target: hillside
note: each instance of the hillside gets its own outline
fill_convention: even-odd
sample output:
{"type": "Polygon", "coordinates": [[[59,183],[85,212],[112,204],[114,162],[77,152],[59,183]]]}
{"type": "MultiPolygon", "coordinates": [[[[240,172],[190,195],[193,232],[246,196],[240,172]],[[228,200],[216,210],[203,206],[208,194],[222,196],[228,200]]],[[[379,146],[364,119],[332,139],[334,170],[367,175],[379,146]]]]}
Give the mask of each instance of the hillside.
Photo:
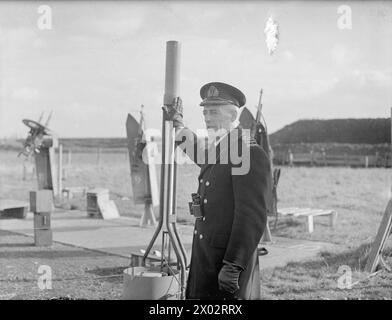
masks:
{"type": "Polygon", "coordinates": [[[391,124],[389,118],[378,118],[376,119],[342,119],[320,120],[300,120],[286,126],[270,135],[270,141],[272,145],[306,143],[338,143],[361,144],[385,144],[391,142],[391,124]]]}
{"type": "MultiPolygon", "coordinates": [[[[391,133],[390,135],[391,126],[389,118],[379,118],[377,119],[344,119],[322,120],[300,120],[288,125],[277,131],[269,135],[271,144],[275,152],[286,152],[290,150],[297,153],[313,151],[317,152],[323,150],[333,154],[356,154],[365,155],[378,153],[385,154],[390,152],[391,133]]],[[[71,149],[75,151],[84,151],[88,152],[97,148],[108,149],[121,149],[126,148],[127,144],[126,138],[60,138],[58,142],[63,145],[64,149],[71,149]]],[[[0,140],[0,150],[10,150],[19,152],[22,148],[23,140],[0,140]]]]}

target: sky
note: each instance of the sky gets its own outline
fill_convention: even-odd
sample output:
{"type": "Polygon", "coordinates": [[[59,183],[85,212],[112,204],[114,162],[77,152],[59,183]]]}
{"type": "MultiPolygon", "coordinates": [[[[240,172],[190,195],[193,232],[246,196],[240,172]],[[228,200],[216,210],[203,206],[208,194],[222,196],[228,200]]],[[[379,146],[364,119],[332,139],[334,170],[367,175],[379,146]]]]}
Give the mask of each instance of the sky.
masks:
{"type": "Polygon", "coordinates": [[[181,42],[181,69],[180,92],[183,102],[185,124],[194,130],[204,128],[199,92],[201,86],[208,82],[219,81],[231,84],[243,91],[247,99],[247,107],[255,114],[261,87],[263,91],[263,113],[270,133],[300,119],[365,118],[390,117],[392,103],[392,1],[362,1],[346,2],[316,1],[144,1],[90,2],[74,1],[12,2],[0,1],[0,137],[25,136],[27,131],[21,120],[25,118],[38,119],[43,110],[47,116],[53,109],[53,115],[49,126],[60,137],[126,137],[125,124],[128,112],[138,119],[140,107],[143,103],[147,127],[161,130],[161,107],[163,103],[166,41],[175,40],[181,42]],[[270,56],[266,46],[264,31],[266,21],[271,15],[279,25],[280,37],[276,52],[270,56]],[[38,28],[42,13],[38,8],[47,4],[51,10],[51,29],[38,28]],[[348,6],[351,13],[351,27],[347,15],[342,29],[342,5],[348,6]]]}

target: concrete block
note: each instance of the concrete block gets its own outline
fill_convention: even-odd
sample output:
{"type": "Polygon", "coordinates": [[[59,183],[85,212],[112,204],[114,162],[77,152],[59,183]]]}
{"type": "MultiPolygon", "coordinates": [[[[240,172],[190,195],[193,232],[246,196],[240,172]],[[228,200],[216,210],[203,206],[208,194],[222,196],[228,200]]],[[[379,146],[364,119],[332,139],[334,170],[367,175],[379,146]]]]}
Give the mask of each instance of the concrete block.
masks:
{"type": "Polygon", "coordinates": [[[53,191],[51,190],[40,190],[38,191],[31,191],[30,194],[30,210],[35,213],[38,213],[51,212],[54,210],[53,197],[53,191]]]}
{"type": "Polygon", "coordinates": [[[51,224],[50,219],[51,221],[51,213],[47,212],[45,213],[34,213],[34,229],[50,229],[51,224]]]}
{"type": "Polygon", "coordinates": [[[52,229],[35,229],[34,232],[34,240],[35,246],[51,246],[53,241],[52,229]]]}

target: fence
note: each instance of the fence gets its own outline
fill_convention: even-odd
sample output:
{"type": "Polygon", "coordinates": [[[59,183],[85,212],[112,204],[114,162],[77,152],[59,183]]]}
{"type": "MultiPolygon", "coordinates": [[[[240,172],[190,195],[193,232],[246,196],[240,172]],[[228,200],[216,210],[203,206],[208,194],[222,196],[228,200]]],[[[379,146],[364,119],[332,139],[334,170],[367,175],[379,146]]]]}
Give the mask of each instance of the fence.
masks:
{"type": "Polygon", "coordinates": [[[352,155],[346,154],[340,155],[332,154],[328,154],[324,152],[295,153],[287,152],[279,152],[274,154],[274,164],[278,165],[301,166],[333,166],[356,167],[392,167],[392,159],[390,154],[381,155],[377,154],[373,155],[352,155]]]}
{"type": "MultiPolygon", "coordinates": [[[[390,154],[386,154],[380,155],[377,153],[373,155],[328,154],[324,152],[293,153],[289,152],[278,152],[274,154],[273,162],[277,165],[302,166],[331,166],[354,167],[362,167],[366,168],[373,167],[392,167],[392,158],[390,154]]],[[[94,163],[98,166],[102,166],[105,155],[114,155],[118,158],[124,159],[128,161],[128,148],[84,148],[66,149],[64,148],[63,153],[64,161],[67,166],[72,165],[73,154],[80,156],[86,155],[92,163],[94,163]]]]}

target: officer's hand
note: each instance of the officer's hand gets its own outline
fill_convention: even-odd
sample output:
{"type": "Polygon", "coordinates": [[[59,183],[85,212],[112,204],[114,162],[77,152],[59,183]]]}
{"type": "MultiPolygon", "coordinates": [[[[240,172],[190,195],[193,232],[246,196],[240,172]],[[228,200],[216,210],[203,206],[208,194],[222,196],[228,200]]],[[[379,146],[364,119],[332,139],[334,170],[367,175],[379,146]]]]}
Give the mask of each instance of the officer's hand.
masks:
{"type": "Polygon", "coordinates": [[[165,113],[165,119],[171,121],[173,121],[173,124],[174,128],[179,129],[184,127],[183,118],[182,111],[183,113],[182,101],[180,97],[176,97],[178,98],[174,98],[172,105],[162,107],[165,113]]]}
{"type": "Polygon", "coordinates": [[[237,266],[227,262],[224,262],[224,264],[222,268],[219,273],[218,278],[219,290],[230,293],[233,293],[239,289],[239,277],[242,270],[241,268],[237,266]]]}

